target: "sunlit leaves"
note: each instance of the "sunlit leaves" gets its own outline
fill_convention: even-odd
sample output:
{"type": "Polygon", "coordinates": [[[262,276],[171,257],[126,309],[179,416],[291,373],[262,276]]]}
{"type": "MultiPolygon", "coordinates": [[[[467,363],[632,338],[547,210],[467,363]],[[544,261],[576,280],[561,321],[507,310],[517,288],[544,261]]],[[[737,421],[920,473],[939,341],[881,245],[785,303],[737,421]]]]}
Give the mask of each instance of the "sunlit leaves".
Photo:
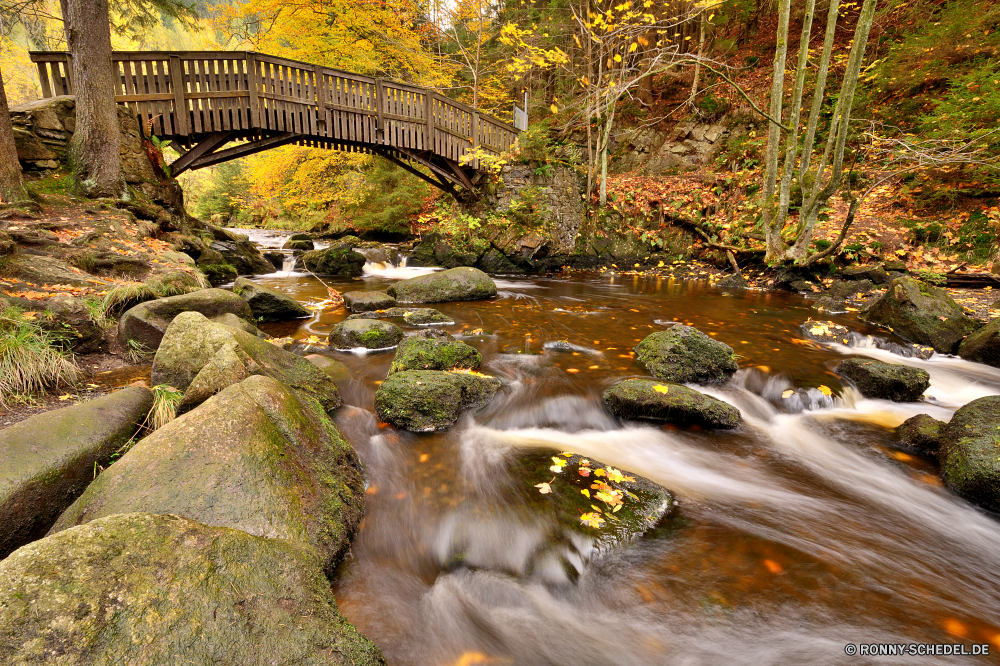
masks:
{"type": "Polygon", "coordinates": [[[580,518],[581,523],[585,526],[596,528],[600,528],[606,522],[604,518],[600,516],[597,512],[589,512],[581,515],[580,518]]]}
{"type": "Polygon", "coordinates": [[[667,394],[669,391],[669,387],[666,385],[659,384],[652,387],[654,391],[663,394],[667,394]]]}
{"type": "Polygon", "coordinates": [[[551,486],[549,482],[544,482],[535,485],[534,487],[539,488],[539,493],[544,494],[548,494],[552,492],[551,486]]]}

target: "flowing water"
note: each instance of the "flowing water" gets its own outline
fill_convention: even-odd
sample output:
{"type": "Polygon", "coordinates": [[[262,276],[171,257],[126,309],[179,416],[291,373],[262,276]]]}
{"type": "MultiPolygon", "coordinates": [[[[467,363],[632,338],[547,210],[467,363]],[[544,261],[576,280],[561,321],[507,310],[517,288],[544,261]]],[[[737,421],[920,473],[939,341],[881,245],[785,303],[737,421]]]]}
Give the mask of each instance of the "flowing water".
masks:
{"type": "MultiPolygon", "coordinates": [[[[815,314],[808,301],[790,294],[731,291],[655,277],[498,278],[499,296],[489,301],[435,305],[457,323],[446,329],[483,352],[483,371],[503,378],[505,386],[489,405],[464,417],[445,433],[411,434],[377,423],[372,398],[391,361],[392,353],[335,354],[351,371],[340,385],[345,404],[335,420],[367,466],[367,512],[349,558],[343,563],[334,591],[346,617],[381,647],[390,665],[507,664],[885,664],[1000,663],[1000,521],[943,489],[934,464],[898,451],[892,428],[918,412],[947,420],[958,406],[979,396],[1000,393],[1000,371],[952,358],[904,359],[871,346],[824,346],[805,339],[798,326],[815,314]],[[582,543],[569,569],[531,564],[547,527],[501,490],[512,483],[512,460],[538,449],[578,453],[646,477],[674,491],[681,506],[661,527],[625,546],[595,552],[582,543]],[[690,324],[736,349],[742,369],[724,386],[698,388],[740,408],[745,424],[732,432],[618,423],[602,405],[602,390],[624,378],[644,375],[630,350],[639,340],[672,320],[690,324]],[[929,402],[902,404],[863,399],[839,382],[832,369],[848,353],[914,364],[930,372],[929,402]],[[846,643],[942,643],[990,643],[991,657],[847,657],[846,643]],[[454,558],[456,541],[462,541],[463,557],[454,558]]],[[[258,280],[306,302],[325,299],[327,289],[311,276],[275,274],[258,280]]],[[[309,321],[269,325],[271,334],[323,337],[347,312],[324,311],[309,321]]],[[[399,268],[370,266],[365,278],[323,278],[340,291],[387,288],[399,268]]],[[[874,333],[847,315],[835,320],[858,331],[874,333]]]]}

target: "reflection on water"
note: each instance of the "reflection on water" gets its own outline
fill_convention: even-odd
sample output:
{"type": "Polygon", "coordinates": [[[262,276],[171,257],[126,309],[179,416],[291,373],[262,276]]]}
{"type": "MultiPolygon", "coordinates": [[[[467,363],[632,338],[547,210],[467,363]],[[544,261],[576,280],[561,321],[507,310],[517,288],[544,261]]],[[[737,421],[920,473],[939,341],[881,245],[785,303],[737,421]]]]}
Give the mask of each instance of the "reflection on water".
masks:
{"type": "MultiPolygon", "coordinates": [[[[845,643],[975,642],[1000,654],[1000,522],[942,488],[935,464],[898,451],[891,428],[917,412],[946,420],[957,406],[978,396],[1000,393],[1000,371],[951,358],[902,359],[877,349],[824,346],[803,339],[798,327],[813,313],[797,295],[717,290],[698,284],[629,276],[616,278],[505,279],[493,301],[436,304],[457,323],[446,328],[482,351],[485,371],[503,378],[506,386],[491,404],[462,418],[449,432],[417,435],[383,427],[372,414],[373,393],[387,372],[393,354],[337,355],[353,372],[340,386],[346,405],[335,418],[366,464],[369,506],[350,558],[343,563],[335,590],[344,615],[383,649],[390,664],[843,664],[845,643]],[[582,543],[580,576],[566,580],[530,563],[546,528],[501,491],[519,454],[537,449],[574,452],[640,474],[675,491],[680,516],[629,545],[586,560],[582,543]],[[603,408],[602,390],[621,379],[644,374],[630,350],[640,339],[664,327],[656,321],[689,323],[737,350],[742,369],[727,385],[699,388],[740,408],[745,424],[734,431],[715,432],[619,423],[603,408]],[[921,366],[931,374],[931,403],[897,404],[865,399],[842,385],[831,369],[849,353],[921,366]],[[447,554],[458,533],[468,544],[469,559],[457,563],[447,554]]],[[[322,336],[347,315],[343,310],[318,313],[311,321],[266,325],[274,333],[322,336]]],[[[307,302],[325,299],[325,288],[310,276],[282,279],[267,275],[259,280],[307,302]]],[[[906,657],[906,664],[996,663],[995,657],[906,657]]],[[[392,280],[323,278],[339,290],[385,288],[392,280]]],[[[902,663],[898,657],[855,657],[858,663],[902,663]]],[[[847,316],[835,320],[867,334],[876,332],[847,316]]]]}

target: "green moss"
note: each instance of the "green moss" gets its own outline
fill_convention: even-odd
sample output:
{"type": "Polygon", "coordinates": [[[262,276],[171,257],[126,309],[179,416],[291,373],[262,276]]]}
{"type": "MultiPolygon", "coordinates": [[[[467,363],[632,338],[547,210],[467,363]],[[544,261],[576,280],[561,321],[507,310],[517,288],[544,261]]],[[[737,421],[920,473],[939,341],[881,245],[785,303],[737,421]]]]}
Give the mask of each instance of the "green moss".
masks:
{"type": "Polygon", "coordinates": [[[975,400],[964,406],[956,412],[946,427],[940,454],[942,465],[942,475],[947,485],[966,498],[990,509],[1000,510],[1000,396],[989,396],[975,400]]]}
{"type": "Polygon", "coordinates": [[[898,402],[909,402],[918,401],[931,384],[929,374],[924,370],[900,364],[892,364],[870,359],[855,358],[843,361],[837,368],[837,372],[851,380],[865,397],[890,400],[898,402]]]}
{"type": "Polygon", "coordinates": [[[473,347],[465,343],[457,341],[439,340],[416,337],[410,337],[400,343],[388,374],[409,370],[438,370],[473,369],[478,368],[482,360],[481,354],[473,347]]]}
{"type": "Polygon", "coordinates": [[[739,410],[724,402],[679,384],[665,384],[652,380],[630,378],[605,391],[604,400],[618,417],[644,419],[717,428],[734,428],[741,422],[741,416],[739,410]]]}
{"type": "Polygon", "coordinates": [[[663,380],[680,383],[695,382],[720,382],[729,378],[738,368],[732,348],[713,339],[692,327],[677,325],[667,330],[651,334],[637,345],[635,349],[637,360],[645,366],[653,376],[663,380]]]}
{"type": "Polygon", "coordinates": [[[359,318],[361,319],[348,319],[334,327],[329,336],[329,344],[338,349],[351,349],[361,347],[368,349],[384,349],[396,346],[403,337],[402,331],[393,324],[375,319],[359,318]]]}
{"type": "Polygon", "coordinates": [[[410,431],[429,431],[447,429],[456,421],[463,410],[490,401],[502,384],[496,378],[463,373],[426,370],[397,372],[391,375],[380,385],[375,397],[375,408],[379,418],[396,426],[410,431]]]}
{"type": "Polygon", "coordinates": [[[223,282],[233,280],[238,276],[238,270],[230,264],[222,263],[220,264],[208,264],[199,266],[208,279],[214,282],[223,282]]]}

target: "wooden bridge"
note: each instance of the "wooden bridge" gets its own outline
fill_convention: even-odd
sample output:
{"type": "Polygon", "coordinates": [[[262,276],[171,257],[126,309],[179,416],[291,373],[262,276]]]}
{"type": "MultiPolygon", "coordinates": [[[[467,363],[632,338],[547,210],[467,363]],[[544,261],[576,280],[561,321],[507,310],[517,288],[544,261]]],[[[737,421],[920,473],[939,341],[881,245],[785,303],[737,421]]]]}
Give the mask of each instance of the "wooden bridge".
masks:
{"type": "MultiPolygon", "coordinates": [[[[432,91],[416,87],[253,52],[113,52],[113,65],[117,72],[116,101],[136,111],[143,128],[176,148],[182,154],[170,165],[172,175],[225,162],[282,145],[291,144],[381,155],[435,186],[457,197],[456,185],[474,193],[482,173],[478,159],[462,160],[473,147],[493,156],[511,148],[519,132],[516,128],[432,91]],[[415,169],[414,164],[423,165],[431,174],[415,169]]],[[[31,59],[37,64],[43,97],[74,94],[69,54],[64,52],[31,52],[31,59]]]]}

